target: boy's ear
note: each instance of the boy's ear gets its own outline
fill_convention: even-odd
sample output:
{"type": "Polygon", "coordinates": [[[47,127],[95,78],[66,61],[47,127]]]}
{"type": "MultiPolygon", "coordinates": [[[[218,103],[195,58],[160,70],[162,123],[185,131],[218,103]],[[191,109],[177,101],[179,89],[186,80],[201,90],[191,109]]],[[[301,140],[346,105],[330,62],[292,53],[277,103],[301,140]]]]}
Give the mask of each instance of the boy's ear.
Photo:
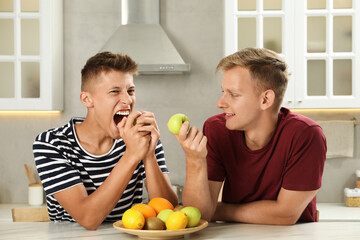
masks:
{"type": "Polygon", "coordinates": [[[262,100],[261,98],[262,102],[261,107],[264,111],[265,110],[269,108],[274,105],[275,99],[275,94],[273,90],[269,89],[265,91],[262,94],[262,100]]]}
{"type": "Polygon", "coordinates": [[[82,91],[80,94],[80,100],[84,106],[87,106],[85,107],[90,108],[94,106],[92,97],[90,93],[85,91],[82,91]]]}

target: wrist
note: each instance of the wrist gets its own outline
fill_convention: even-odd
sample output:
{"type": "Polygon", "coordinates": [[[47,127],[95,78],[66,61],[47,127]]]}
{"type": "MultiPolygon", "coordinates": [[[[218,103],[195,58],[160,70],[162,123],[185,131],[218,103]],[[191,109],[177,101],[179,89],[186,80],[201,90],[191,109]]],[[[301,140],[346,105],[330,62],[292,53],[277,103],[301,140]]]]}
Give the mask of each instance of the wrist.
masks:
{"type": "Polygon", "coordinates": [[[148,156],[147,154],[143,160],[144,164],[145,165],[150,162],[156,163],[157,161],[155,154],[149,154],[148,156]]]}
{"type": "Polygon", "coordinates": [[[198,173],[204,170],[208,171],[207,170],[207,162],[205,158],[201,158],[187,157],[186,160],[186,165],[187,171],[193,171],[198,173]]]}
{"type": "Polygon", "coordinates": [[[129,153],[125,151],[124,155],[121,158],[122,161],[127,163],[128,164],[132,164],[136,165],[142,160],[135,154],[129,154],[129,153]]]}

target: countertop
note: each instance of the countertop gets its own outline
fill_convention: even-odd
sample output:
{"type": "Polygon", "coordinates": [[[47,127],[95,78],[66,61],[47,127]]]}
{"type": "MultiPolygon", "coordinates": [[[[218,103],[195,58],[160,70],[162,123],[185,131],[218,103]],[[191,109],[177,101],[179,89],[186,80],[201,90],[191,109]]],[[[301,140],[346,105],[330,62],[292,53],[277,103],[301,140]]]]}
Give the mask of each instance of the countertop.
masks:
{"type": "MultiPolygon", "coordinates": [[[[317,223],[308,223],[296,224],[292,226],[281,226],[265,225],[232,223],[210,223],[208,227],[198,232],[185,235],[185,239],[327,239],[360,239],[360,208],[352,207],[347,207],[343,204],[318,204],[318,208],[320,212],[320,221],[317,223]]],[[[122,232],[114,228],[111,223],[104,223],[95,231],[89,231],[85,229],[77,223],[64,223],[42,222],[23,223],[11,221],[11,207],[25,207],[27,204],[0,204],[0,239],[65,239],[69,238],[74,239],[120,239],[124,240],[133,239],[137,239],[137,237],[122,232]]]]}
{"type": "MultiPolygon", "coordinates": [[[[254,224],[228,223],[210,223],[208,227],[195,233],[185,235],[185,239],[279,239],[322,239],[326,240],[333,239],[359,239],[360,233],[360,222],[320,222],[316,223],[306,223],[289,226],[260,225],[254,224]]],[[[94,231],[90,231],[86,230],[77,223],[58,223],[48,222],[26,223],[0,222],[0,239],[5,239],[9,240],[14,239],[19,240],[32,239],[36,240],[47,239],[70,239],[85,240],[100,239],[105,240],[110,239],[133,240],[137,239],[137,237],[120,231],[112,227],[112,224],[102,224],[98,230],[94,231]]]]}

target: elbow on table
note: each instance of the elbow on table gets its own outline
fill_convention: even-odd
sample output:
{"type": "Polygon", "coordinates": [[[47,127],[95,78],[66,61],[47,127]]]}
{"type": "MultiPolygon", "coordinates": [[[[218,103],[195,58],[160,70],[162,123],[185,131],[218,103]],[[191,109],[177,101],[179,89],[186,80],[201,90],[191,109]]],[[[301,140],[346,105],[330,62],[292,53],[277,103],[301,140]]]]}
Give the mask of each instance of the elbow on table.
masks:
{"type": "Polygon", "coordinates": [[[201,219],[206,220],[208,222],[210,222],[216,220],[215,218],[214,220],[214,211],[210,211],[208,208],[207,210],[199,209],[201,213],[201,219]]]}
{"type": "Polygon", "coordinates": [[[97,230],[98,226],[84,226],[83,224],[83,227],[87,230],[89,230],[93,231],[97,230]]]}
{"type": "Polygon", "coordinates": [[[296,224],[299,218],[299,216],[295,215],[291,215],[293,216],[288,216],[279,220],[276,224],[279,225],[292,225],[296,224]]]}
{"type": "Polygon", "coordinates": [[[84,217],[86,218],[76,220],[78,223],[86,229],[89,230],[97,230],[101,223],[101,222],[98,221],[98,219],[94,219],[94,218],[90,216],[88,217],[84,217]]]}
{"type": "Polygon", "coordinates": [[[86,229],[89,230],[97,230],[100,225],[101,224],[88,223],[84,223],[85,222],[81,223],[78,223],[86,229]]]}

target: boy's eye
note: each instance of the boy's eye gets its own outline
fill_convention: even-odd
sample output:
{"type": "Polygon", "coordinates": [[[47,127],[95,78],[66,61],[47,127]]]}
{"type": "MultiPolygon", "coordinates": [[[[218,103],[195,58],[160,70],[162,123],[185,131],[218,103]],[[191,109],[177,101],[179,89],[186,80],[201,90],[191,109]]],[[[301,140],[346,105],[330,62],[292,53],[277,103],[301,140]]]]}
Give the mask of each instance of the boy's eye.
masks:
{"type": "Polygon", "coordinates": [[[134,94],[135,92],[135,90],[133,89],[131,89],[129,90],[128,91],[129,94],[134,94]]]}

